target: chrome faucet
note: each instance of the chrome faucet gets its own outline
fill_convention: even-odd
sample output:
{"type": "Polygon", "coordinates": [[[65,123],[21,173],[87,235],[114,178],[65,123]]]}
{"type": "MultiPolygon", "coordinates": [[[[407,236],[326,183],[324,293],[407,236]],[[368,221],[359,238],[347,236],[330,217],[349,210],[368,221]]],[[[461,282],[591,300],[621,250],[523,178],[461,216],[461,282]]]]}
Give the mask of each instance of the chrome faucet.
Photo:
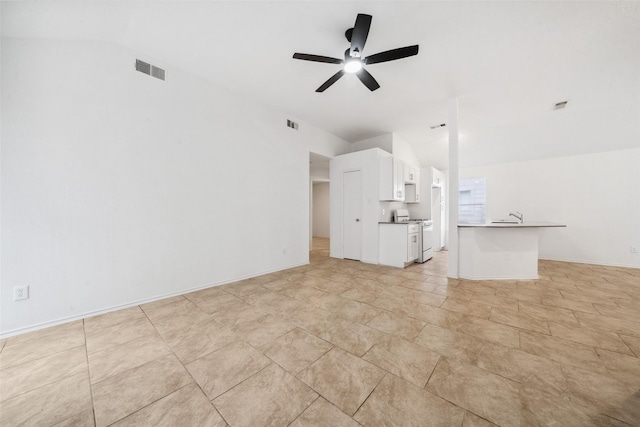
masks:
{"type": "Polygon", "coordinates": [[[509,215],[509,216],[513,216],[517,218],[520,222],[521,223],[523,223],[523,214],[519,212],[515,212],[515,213],[510,212],[509,215]]]}

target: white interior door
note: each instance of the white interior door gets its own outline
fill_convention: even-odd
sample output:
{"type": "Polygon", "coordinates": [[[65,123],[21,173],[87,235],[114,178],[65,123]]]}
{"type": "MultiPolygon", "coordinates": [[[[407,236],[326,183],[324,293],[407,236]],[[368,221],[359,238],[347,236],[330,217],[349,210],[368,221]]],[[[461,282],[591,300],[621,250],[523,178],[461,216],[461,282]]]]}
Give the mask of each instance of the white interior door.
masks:
{"type": "Polygon", "coordinates": [[[343,173],[343,258],[357,260],[361,260],[362,246],[362,184],[361,171],[357,170],[343,173]]]}

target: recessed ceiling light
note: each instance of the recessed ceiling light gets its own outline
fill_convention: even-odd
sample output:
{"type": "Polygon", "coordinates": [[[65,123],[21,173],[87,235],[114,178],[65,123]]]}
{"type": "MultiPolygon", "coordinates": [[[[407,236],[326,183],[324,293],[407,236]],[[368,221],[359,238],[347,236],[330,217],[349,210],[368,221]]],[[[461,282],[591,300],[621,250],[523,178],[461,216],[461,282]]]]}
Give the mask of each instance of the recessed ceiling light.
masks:
{"type": "Polygon", "coordinates": [[[561,101],[563,102],[559,102],[555,104],[554,105],[554,110],[557,110],[565,108],[568,102],[569,101],[561,101]]]}

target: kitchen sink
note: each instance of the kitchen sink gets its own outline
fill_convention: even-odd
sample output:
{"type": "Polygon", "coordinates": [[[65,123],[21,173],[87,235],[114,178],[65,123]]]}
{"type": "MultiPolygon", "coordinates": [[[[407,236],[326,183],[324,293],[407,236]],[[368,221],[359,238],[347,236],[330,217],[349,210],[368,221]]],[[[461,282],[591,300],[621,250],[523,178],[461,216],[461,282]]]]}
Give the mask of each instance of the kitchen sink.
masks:
{"type": "Polygon", "coordinates": [[[500,220],[491,220],[491,223],[496,224],[496,223],[507,224],[517,224],[520,222],[516,220],[502,219],[500,220]]]}

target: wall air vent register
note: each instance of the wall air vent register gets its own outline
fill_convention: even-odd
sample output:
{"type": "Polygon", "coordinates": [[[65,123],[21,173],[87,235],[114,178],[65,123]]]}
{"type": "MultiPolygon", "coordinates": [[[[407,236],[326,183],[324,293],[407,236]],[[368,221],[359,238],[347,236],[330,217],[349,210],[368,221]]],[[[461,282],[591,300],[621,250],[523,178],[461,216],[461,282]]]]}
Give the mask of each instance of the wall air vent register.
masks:
{"type": "Polygon", "coordinates": [[[146,74],[164,81],[165,79],[165,70],[138,59],[136,59],[136,64],[135,66],[136,70],[146,74]]]}
{"type": "Polygon", "coordinates": [[[568,101],[563,101],[555,104],[553,109],[555,110],[564,109],[567,105],[568,101]]]}

